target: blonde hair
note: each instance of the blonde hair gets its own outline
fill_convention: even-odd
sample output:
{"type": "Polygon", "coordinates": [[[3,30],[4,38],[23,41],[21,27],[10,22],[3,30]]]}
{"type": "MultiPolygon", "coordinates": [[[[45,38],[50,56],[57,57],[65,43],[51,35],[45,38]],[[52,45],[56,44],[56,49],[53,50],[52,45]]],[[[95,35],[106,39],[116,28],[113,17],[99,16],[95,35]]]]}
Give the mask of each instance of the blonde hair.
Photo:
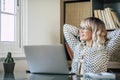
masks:
{"type": "Polygon", "coordinates": [[[90,17],[85,19],[81,22],[80,26],[83,27],[90,29],[92,32],[92,42],[91,46],[98,45],[99,46],[100,45],[104,45],[106,41],[107,37],[107,29],[106,31],[104,22],[97,18],[93,17],[90,17]]]}

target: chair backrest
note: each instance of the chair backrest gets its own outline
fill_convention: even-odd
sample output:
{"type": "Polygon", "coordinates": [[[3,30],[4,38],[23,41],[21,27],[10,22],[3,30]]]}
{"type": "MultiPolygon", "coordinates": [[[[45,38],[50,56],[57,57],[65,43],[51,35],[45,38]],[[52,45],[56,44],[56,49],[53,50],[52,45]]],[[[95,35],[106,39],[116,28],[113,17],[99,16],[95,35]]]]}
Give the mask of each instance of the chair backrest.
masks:
{"type": "Polygon", "coordinates": [[[73,58],[73,52],[70,47],[68,43],[66,42],[65,41],[65,45],[69,56],[72,61],[73,58]]]}

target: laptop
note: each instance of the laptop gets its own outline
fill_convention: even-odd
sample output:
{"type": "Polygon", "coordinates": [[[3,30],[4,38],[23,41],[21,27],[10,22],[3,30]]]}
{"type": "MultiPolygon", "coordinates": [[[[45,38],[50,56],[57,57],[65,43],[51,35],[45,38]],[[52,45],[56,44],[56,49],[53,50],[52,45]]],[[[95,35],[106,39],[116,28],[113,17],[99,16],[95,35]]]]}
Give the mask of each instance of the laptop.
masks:
{"type": "Polygon", "coordinates": [[[30,80],[69,80],[69,77],[71,76],[67,75],[47,75],[35,74],[30,74],[29,79],[30,80]]]}
{"type": "Polygon", "coordinates": [[[66,57],[64,47],[62,44],[58,44],[54,45],[55,44],[51,45],[28,45],[24,46],[24,50],[28,65],[29,69],[31,73],[40,73],[55,74],[69,74],[69,71],[66,57]]]}

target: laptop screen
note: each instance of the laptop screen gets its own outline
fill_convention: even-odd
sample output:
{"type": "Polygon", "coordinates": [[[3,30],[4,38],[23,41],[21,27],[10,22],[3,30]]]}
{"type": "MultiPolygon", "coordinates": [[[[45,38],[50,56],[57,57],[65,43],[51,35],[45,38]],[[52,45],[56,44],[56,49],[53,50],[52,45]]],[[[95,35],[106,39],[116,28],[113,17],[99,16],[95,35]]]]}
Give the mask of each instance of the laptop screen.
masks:
{"type": "Polygon", "coordinates": [[[64,46],[62,44],[59,44],[55,45],[28,45],[24,46],[24,50],[26,57],[27,61],[30,71],[30,72],[35,73],[62,73],[64,74],[69,73],[67,61],[65,53],[64,46]]]}

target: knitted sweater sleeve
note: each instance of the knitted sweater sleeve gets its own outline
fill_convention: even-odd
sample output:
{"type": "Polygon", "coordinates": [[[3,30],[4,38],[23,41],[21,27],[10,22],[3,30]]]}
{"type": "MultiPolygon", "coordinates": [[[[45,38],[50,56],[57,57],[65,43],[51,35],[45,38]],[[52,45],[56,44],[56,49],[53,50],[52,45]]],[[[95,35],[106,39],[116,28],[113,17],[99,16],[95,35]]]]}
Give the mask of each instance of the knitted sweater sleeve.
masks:
{"type": "Polygon", "coordinates": [[[74,26],[67,24],[66,23],[63,27],[64,35],[65,39],[69,45],[72,50],[74,51],[75,46],[79,43],[79,41],[76,37],[78,34],[78,28],[74,26]]]}

